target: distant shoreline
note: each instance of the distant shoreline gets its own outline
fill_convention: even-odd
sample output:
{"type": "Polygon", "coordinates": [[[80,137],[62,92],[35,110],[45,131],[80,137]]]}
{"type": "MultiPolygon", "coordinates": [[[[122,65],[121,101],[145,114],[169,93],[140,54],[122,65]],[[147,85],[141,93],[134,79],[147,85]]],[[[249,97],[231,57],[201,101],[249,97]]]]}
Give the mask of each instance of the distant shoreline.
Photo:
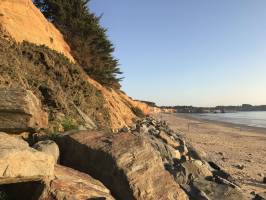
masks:
{"type": "Polygon", "coordinates": [[[224,122],[216,120],[204,119],[194,116],[192,114],[174,113],[175,114],[172,114],[180,117],[185,118],[189,120],[195,120],[204,123],[211,123],[228,127],[233,128],[239,129],[256,133],[259,133],[266,134],[266,128],[261,127],[249,126],[242,124],[228,122],[224,122]]]}

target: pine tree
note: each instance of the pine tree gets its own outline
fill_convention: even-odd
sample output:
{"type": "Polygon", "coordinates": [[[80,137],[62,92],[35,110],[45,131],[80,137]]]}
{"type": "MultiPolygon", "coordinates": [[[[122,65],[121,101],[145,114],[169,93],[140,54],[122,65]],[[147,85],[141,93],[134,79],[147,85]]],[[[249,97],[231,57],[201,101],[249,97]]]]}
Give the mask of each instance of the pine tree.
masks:
{"type": "Polygon", "coordinates": [[[91,13],[87,6],[90,0],[34,0],[34,4],[39,8],[46,18],[54,24],[63,34],[66,40],[69,44],[71,48],[72,54],[77,62],[80,64],[87,73],[91,77],[102,84],[119,90],[121,78],[117,76],[122,74],[119,68],[118,60],[113,57],[114,47],[112,43],[109,40],[106,34],[107,30],[100,26],[100,18],[91,13]]]}

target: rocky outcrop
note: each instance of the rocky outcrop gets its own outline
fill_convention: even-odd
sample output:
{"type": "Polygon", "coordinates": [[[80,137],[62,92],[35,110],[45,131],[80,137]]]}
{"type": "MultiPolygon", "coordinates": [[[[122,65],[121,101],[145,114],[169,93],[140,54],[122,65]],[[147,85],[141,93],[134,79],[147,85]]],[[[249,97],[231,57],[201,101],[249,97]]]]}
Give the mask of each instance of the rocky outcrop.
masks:
{"type": "Polygon", "coordinates": [[[100,182],[94,179],[88,175],[69,168],[57,165],[55,168],[55,174],[56,178],[50,182],[50,187],[48,193],[49,198],[55,200],[84,200],[93,199],[115,200],[111,195],[109,190],[100,182]]]}
{"type": "Polygon", "coordinates": [[[116,199],[125,199],[130,200],[136,199],[141,200],[180,199],[180,200],[187,199],[187,195],[184,192],[165,169],[161,157],[153,148],[149,141],[142,137],[129,133],[122,133],[114,135],[101,132],[89,132],[83,131],[63,136],[58,138],[57,143],[59,144],[61,155],[61,163],[65,165],[87,173],[91,175],[95,178],[101,181],[104,185],[108,187],[116,199]]]}
{"type": "Polygon", "coordinates": [[[56,164],[59,158],[59,153],[60,155],[59,149],[57,145],[54,141],[48,140],[43,140],[45,141],[40,141],[35,144],[34,144],[33,148],[39,151],[49,155],[53,156],[55,162],[56,164]]]}
{"type": "Polygon", "coordinates": [[[166,170],[167,170],[171,173],[175,180],[188,195],[192,200],[227,200],[250,199],[250,195],[244,193],[238,185],[229,174],[221,170],[215,163],[211,162],[209,163],[202,159],[203,156],[183,140],[179,135],[169,128],[167,124],[164,122],[157,121],[151,118],[147,118],[137,122],[134,126],[129,129],[133,134],[140,135],[150,141],[156,151],[160,154],[166,170]],[[178,154],[172,152],[178,152],[180,156],[173,156],[178,154]],[[168,150],[170,145],[172,151],[168,150]]]}
{"type": "Polygon", "coordinates": [[[53,177],[54,173],[54,165],[55,163],[53,157],[33,149],[29,147],[27,143],[21,139],[4,133],[0,133],[0,185],[13,183],[35,181],[42,180],[46,180],[53,177]]]}
{"type": "Polygon", "coordinates": [[[37,97],[29,90],[15,89],[0,88],[0,131],[18,133],[26,131],[36,131],[43,128],[43,129],[48,127],[48,117],[47,113],[42,110],[41,103],[37,97]]]}
{"type": "Polygon", "coordinates": [[[52,23],[48,22],[41,12],[34,6],[31,0],[0,0],[0,23],[2,27],[13,38],[18,42],[26,41],[40,45],[45,45],[61,53],[62,53],[72,61],[74,60],[70,53],[70,48],[64,40],[63,35],[56,29],[52,23]]]}

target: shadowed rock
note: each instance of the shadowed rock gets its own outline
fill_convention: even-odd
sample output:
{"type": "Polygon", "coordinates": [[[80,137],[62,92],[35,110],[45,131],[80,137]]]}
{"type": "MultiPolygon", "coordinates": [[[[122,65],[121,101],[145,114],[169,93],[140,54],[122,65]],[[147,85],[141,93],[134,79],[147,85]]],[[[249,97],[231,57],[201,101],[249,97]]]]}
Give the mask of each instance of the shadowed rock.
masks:
{"type": "Polygon", "coordinates": [[[164,168],[162,161],[159,155],[145,138],[128,133],[122,133],[114,135],[98,132],[87,132],[83,131],[58,138],[58,142],[61,154],[61,163],[84,172],[88,173],[105,184],[111,191],[111,192],[116,199],[125,199],[129,200],[134,199],[144,200],[163,199],[168,200],[181,199],[179,200],[187,199],[187,195],[184,192],[164,168]]]}
{"type": "Polygon", "coordinates": [[[44,128],[48,128],[48,114],[41,109],[41,103],[37,97],[29,90],[15,89],[9,89],[1,88],[0,91],[0,131],[16,133],[20,133],[26,131],[35,131],[44,128]]]}
{"type": "Polygon", "coordinates": [[[115,200],[111,195],[109,190],[100,182],[94,179],[88,175],[69,168],[57,165],[55,168],[55,174],[56,178],[51,182],[49,192],[49,196],[53,197],[53,199],[60,200],[71,200],[75,199],[80,200],[96,199],[101,200],[115,200]]]}

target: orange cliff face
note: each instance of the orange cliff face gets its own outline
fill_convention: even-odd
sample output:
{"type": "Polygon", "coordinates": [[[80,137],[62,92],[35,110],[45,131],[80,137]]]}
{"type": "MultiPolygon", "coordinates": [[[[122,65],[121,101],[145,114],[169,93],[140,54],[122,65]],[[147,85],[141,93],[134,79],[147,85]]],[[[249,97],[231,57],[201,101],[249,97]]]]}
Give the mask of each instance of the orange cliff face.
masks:
{"type": "Polygon", "coordinates": [[[62,34],[56,29],[52,23],[48,22],[41,12],[34,5],[31,0],[0,0],[0,23],[3,29],[8,32],[10,36],[18,42],[26,41],[40,45],[45,45],[52,49],[62,53],[72,61],[74,60],[70,53],[70,49],[69,45],[65,42],[62,34]]]}

